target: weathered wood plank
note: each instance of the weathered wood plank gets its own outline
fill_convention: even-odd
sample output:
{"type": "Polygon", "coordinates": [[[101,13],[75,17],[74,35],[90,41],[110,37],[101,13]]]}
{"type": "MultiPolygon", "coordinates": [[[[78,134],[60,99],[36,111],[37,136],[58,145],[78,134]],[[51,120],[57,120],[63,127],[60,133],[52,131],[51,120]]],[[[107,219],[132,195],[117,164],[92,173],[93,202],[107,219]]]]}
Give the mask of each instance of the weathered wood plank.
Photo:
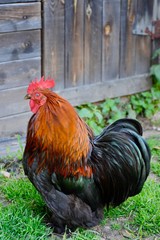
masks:
{"type": "Polygon", "coordinates": [[[20,3],[24,3],[27,2],[25,3],[30,2],[41,2],[41,0],[0,0],[0,4],[5,4],[14,3],[18,3],[16,2],[20,3]]]}
{"type": "MultiPolygon", "coordinates": [[[[119,96],[127,95],[146,90],[151,87],[151,82],[146,75],[132,77],[121,79],[121,81],[112,79],[109,81],[82,86],[67,89],[59,91],[58,92],[61,96],[67,98],[73,105],[77,105],[88,102],[95,102],[103,100],[106,98],[111,98],[119,96]]],[[[26,93],[26,87],[21,87],[7,90],[0,91],[0,117],[4,117],[8,116],[29,111],[28,101],[23,100],[26,93]],[[4,98],[5,100],[5,109],[4,106],[4,98]]]]}
{"type": "Polygon", "coordinates": [[[0,63],[0,90],[6,89],[9,88],[24,86],[28,85],[29,82],[35,78],[40,78],[41,74],[41,61],[40,57],[36,58],[23,60],[21,60],[10,62],[0,63]]]}
{"type": "Polygon", "coordinates": [[[49,76],[54,78],[56,81],[56,89],[63,89],[64,87],[64,5],[63,1],[55,0],[46,0],[43,4],[44,11],[43,20],[44,20],[43,27],[43,36],[42,40],[43,48],[43,74],[47,77],[49,76]]]}
{"type": "Polygon", "coordinates": [[[151,1],[145,0],[141,0],[143,1],[137,1],[137,8],[136,15],[134,20],[133,29],[133,34],[140,35],[144,36],[145,34],[147,37],[148,33],[146,31],[146,27],[150,31],[154,30],[152,29],[153,11],[153,5],[158,1],[156,0],[151,1]]]}
{"type": "Polygon", "coordinates": [[[123,77],[130,76],[134,75],[136,66],[136,58],[135,60],[136,54],[136,36],[132,34],[133,23],[134,21],[137,8],[137,0],[132,1],[124,0],[123,0],[121,4],[121,26],[120,55],[120,77],[123,77]]]}
{"type": "MultiPolygon", "coordinates": [[[[150,36],[143,36],[137,35],[136,42],[136,69],[135,74],[141,74],[146,73],[148,72],[150,67],[151,53],[151,40],[150,36]]],[[[153,1],[147,0],[140,0],[142,1],[137,1],[137,12],[136,10],[137,18],[137,24],[146,20],[146,18],[148,22],[152,22],[153,10],[153,1]]]]}
{"type": "Polygon", "coordinates": [[[32,114],[31,112],[27,112],[27,113],[18,114],[13,116],[8,117],[0,118],[0,135],[1,139],[3,137],[14,136],[16,134],[21,134],[19,135],[26,134],[28,122],[32,114]]]}
{"type": "Polygon", "coordinates": [[[24,4],[20,3],[14,4],[4,4],[0,5],[0,33],[5,32],[15,31],[35,29],[40,29],[41,27],[41,5],[38,1],[37,3],[28,3],[24,4]]]}
{"type": "Polygon", "coordinates": [[[102,63],[103,61],[102,68],[102,80],[105,81],[111,79],[115,79],[119,77],[119,49],[120,29],[120,5],[121,1],[119,0],[115,0],[117,1],[103,1],[103,43],[102,50],[103,54],[102,63]]]}
{"type": "MultiPolygon", "coordinates": [[[[12,134],[11,132],[10,136],[6,136],[0,137],[0,156],[1,160],[2,158],[7,156],[10,153],[8,152],[15,154],[13,153],[17,153],[17,152],[20,148],[16,132],[14,135],[14,133],[12,134]],[[8,151],[9,149],[9,152],[8,151]]],[[[20,135],[20,140],[23,147],[23,148],[25,147],[26,139],[25,135],[20,134],[22,135],[20,135]]]]}
{"type": "Polygon", "coordinates": [[[67,99],[74,105],[78,105],[90,102],[96,102],[101,101],[107,98],[111,98],[128,95],[147,90],[151,88],[152,82],[148,75],[144,74],[146,75],[140,75],[123,78],[119,81],[119,79],[115,80],[116,79],[110,79],[107,81],[78,87],[66,89],[58,92],[59,94],[67,99]]]}
{"type": "Polygon", "coordinates": [[[38,57],[42,54],[40,52],[41,47],[40,36],[40,30],[34,30],[32,31],[28,31],[14,32],[10,33],[0,34],[0,62],[12,61],[17,60],[31,58],[38,57]]]}
{"type": "Polygon", "coordinates": [[[103,2],[102,0],[98,0],[96,1],[85,1],[85,44],[84,49],[85,53],[84,64],[84,80],[85,84],[90,83],[100,82],[102,79],[102,31],[103,33],[102,24],[102,15],[103,5],[102,7],[103,2]]]}
{"type": "Polygon", "coordinates": [[[24,95],[25,97],[26,93],[27,88],[25,87],[18,87],[20,88],[16,88],[5,90],[1,90],[0,93],[0,117],[11,116],[11,115],[25,112],[29,111],[29,108],[28,101],[24,100],[24,95]],[[4,101],[5,103],[5,109],[4,106],[4,101]]]}
{"type": "MultiPolygon", "coordinates": [[[[160,0],[156,0],[154,1],[153,12],[154,12],[153,15],[153,21],[160,20],[160,0]]],[[[154,39],[156,40],[152,41],[152,53],[154,53],[156,49],[159,49],[160,47],[160,39],[154,39]]],[[[155,60],[152,60],[152,64],[157,63],[157,59],[153,59],[155,60]]],[[[160,59],[158,59],[159,64],[160,63],[160,59]]]]}
{"type": "Polygon", "coordinates": [[[78,1],[69,0],[65,2],[65,87],[69,87],[74,86],[83,85],[83,57],[84,35],[84,0],[78,1]]]}

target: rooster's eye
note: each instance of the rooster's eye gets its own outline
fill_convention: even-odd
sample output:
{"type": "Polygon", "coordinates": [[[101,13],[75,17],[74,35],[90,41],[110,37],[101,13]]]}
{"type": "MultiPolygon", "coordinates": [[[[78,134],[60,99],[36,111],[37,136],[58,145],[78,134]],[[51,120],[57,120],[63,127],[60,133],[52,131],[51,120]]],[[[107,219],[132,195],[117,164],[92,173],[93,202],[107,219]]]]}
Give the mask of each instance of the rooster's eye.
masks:
{"type": "Polygon", "coordinates": [[[41,95],[38,93],[36,93],[35,96],[38,97],[41,95]]]}

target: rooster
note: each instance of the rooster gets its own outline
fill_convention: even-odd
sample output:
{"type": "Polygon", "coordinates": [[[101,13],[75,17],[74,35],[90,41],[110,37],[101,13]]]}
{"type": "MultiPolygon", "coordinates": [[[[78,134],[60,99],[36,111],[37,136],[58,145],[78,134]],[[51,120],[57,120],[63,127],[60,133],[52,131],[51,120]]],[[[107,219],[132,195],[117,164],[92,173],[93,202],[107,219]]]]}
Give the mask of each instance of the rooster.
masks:
{"type": "Polygon", "coordinates": [[[26,144],[23,159],[23,164],[24,172],[32,183],[42,196],[50,213],[50,221],[56,233],[64,233],[66,226],[72,230],[80,226],[85,228],[89,228],[98,224],[103,219],[103,208],[111,206],[115,207],[119,205],[129,197],[136,195],[141,191],[150,169],[150,160],[151,156],[149,148],[142,136],[142,128],[139,122],[133,119],[120,119],[104,129],[99,136],[95,136],[90,128],[79,116],[76,111],[69,102],[54,92],[49,89],[55,86],[54,80],[50,79],[45,80],[43,76],[40,81],[36,80],[29,84],[25,98],[30,100],[30,109],[34,113],[29,121],[28,126],[26,144]]]}

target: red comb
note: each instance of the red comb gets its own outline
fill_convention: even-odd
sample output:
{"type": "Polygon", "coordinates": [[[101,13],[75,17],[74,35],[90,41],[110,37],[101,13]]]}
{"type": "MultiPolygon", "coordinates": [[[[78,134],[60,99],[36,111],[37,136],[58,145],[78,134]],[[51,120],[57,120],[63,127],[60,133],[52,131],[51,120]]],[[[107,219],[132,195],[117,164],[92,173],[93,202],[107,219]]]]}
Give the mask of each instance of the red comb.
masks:
{"type": "Polygon", "coordinates": [[[51,88],[55,86],[55,82],[54,80],[49,78],[45,80],[44,77],[44,75],[40,80],[39,82],[38,79],[36,79],[30,83],[28,87],[27,92],[29,94],[36,90],[40,88],[40,89],[44,89],[51,88]]]}

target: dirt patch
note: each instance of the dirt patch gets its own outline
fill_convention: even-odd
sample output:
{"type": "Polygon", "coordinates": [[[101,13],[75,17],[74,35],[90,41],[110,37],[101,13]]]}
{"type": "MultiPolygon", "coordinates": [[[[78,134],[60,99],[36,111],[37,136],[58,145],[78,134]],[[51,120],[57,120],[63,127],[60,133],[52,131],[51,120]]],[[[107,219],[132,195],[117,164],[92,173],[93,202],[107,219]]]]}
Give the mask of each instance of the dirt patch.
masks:
{"type": "Polygon", "coordinates": [[[149,178],[157,182],[160,182],[160,177],[159,177],[153,173],[151,172],[150,171],[149,178]]]}
{"type": "Polygon", "coordinates": [[[0,204],[2,204],[2,206],[7,206],[9,203],[10,205],[10,201],[7,200],[5,196],[1,191],[0,194],[0,204]]]}
{"type": "Polygon", "coordinates": [[[118,219],[112,220],[108,219],[106,224],[104,226],[100,226],[100,225],[93,228],[95,231],[99,232],[102,237],[101,236],[101,240],[116,240],[129,239],[133,239],[133,237],[132,233],[128,232],[125,228],[125,226],[130,219],[129,218],[119,217],[118,219]]]}
{"type": "Polygon", "coordinates": [[[3,158],[0,159],[0,169],[2,169],[4,170],[1,170],[1,174],[5,176],[6,177],[14,176],[18,178],[22,177],[24,175],[23,170],[22,164],[22,160],[20,160],[15,157],[16,158],[11,159],[3,158]],[[7,174],[8,172],[8,176],[7,174]]]}

